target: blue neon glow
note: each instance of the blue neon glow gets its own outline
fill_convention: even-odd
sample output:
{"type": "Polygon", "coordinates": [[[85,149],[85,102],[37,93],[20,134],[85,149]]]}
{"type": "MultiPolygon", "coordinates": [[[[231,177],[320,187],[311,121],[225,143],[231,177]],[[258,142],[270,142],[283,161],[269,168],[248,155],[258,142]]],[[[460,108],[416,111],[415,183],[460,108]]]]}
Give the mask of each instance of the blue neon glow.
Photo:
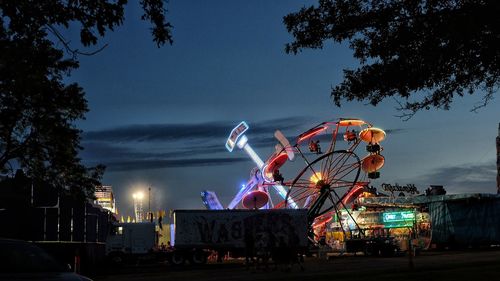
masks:
{"type": "Polygon", "coordinates": [[[175,244],[175,224],[170,224],[170,236],[171,246],[174,246],[175,244]]]}
{"type": "Polygon", "coordinates": [[[244,195],[245,194],[249,192],[254,186],[253,182],[251,181],[247,184],[242,186],[242,187],[237,194],[233,199],[228,206],[228,209],[234,209],[239,203],[242,199],[244,195]]]}

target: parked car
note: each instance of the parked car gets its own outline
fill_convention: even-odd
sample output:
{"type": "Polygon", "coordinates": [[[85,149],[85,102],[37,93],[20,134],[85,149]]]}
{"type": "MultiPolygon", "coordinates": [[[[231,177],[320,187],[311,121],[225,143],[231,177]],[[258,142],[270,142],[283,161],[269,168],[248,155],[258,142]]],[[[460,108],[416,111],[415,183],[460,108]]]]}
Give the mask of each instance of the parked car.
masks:
{"type": "Polygon", "coordinates": [[[91,279],[71,272],[69,264],[65,266],[59,263],[45,251],[32,243],[24,241],[7,239],[0,238],[0,280],[39,280],[43,281],[47,280],[56,281],[92,281],[91,279]]]}

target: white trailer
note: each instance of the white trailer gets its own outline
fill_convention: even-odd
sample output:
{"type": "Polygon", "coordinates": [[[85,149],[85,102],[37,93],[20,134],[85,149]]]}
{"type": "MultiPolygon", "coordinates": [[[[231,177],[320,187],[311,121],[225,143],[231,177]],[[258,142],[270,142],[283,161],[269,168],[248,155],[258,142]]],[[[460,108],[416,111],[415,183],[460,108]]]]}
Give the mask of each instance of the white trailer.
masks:
{"type": "Polygon", "coordinates": [[[142,222],[140,223],[118,223],[114,225],[112,230],[106,241],[106,254],[112,262],[119,263],[126,259],[127,259],[150,254],[157,248],[155,227],[155,223],[149,222],[142,222]]]}

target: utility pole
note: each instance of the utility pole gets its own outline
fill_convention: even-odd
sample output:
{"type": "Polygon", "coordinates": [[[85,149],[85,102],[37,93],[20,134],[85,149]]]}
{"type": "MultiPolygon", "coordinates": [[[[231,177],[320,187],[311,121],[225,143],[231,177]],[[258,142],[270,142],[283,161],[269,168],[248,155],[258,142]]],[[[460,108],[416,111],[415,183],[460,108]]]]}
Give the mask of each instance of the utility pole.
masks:
{"type": "Polygon", "coordinates": [[[153,220],[153,217],[151,211],[151,187],[149,187],[148,190],[148,213],[149,219],[152,223],[153,220]]]}

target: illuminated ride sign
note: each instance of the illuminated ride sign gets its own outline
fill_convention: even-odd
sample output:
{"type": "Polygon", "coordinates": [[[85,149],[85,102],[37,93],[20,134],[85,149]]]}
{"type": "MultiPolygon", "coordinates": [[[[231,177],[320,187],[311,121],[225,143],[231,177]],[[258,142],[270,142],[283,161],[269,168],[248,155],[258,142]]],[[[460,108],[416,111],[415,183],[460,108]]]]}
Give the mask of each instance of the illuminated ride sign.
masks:
{"type": "Polygon", "coordinates": [[[232,130],[226,143],[226,147],[229,152],[232,152],[236,144],[238,139],[249,129],[249,127],[246,122],[243,121],[232,130]]]}
{"type": "Polygon", "coordinates": [[[412,211],[401,211],[397,212],[386,212],[382,213],[382,221],[385,227],[390,228],[406,227],[410,227],[413,226],[415,219],[415,213],[412,211]]]}

